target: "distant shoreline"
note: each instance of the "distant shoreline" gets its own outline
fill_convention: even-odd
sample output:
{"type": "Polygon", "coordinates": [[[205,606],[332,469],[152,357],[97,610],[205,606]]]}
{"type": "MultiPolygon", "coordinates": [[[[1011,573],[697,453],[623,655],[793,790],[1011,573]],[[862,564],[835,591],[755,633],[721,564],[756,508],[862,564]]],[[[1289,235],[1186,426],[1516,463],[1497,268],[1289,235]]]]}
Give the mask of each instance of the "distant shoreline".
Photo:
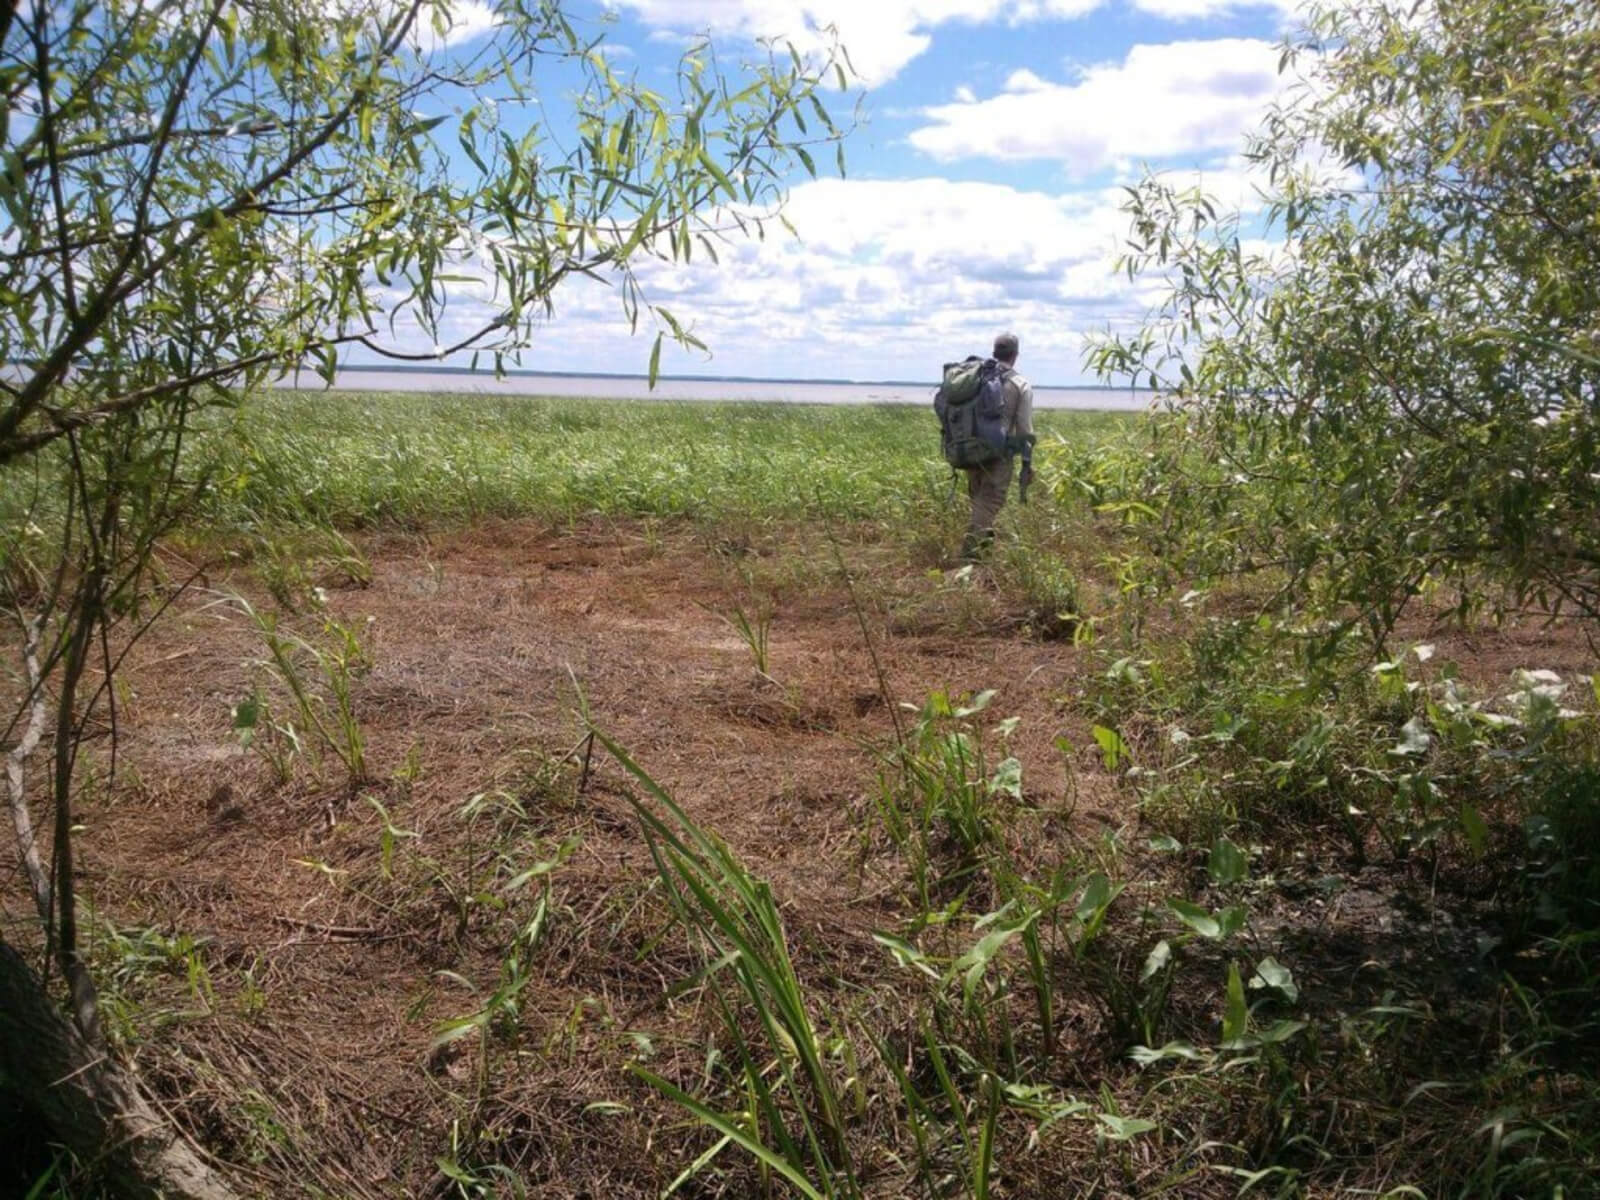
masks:
{"type": "MultiPolygon", "coordinates": [[[[496,377],[492,372],[436,367],[416,369],[385,365],[340,368],[331,387],[335,390],[625,400],[641,402],[738,402],[836,405],[881,404],[908,406],[930,406],[934,384],[928,381],[775,380],[742,377],[660,376],[653,389],[645,375],[519,371],[496,377]]],[[[1157,401],[1157,392],[1101,386],[1056,387],[1034,384],[1035,408],[1089,411],[1142,411],[1157,401]]],[[[285,390],[322,391],[328,387],[315,372],[301,371],[297,384],[294,373],[280,377],[272,386],[285,390]]]]}
{"type": "MultiPolygon", "coordinates": [[[[658,375],[658,383],[672,382],[725,384],[806,385],[899,388],[932,388],[938,381],[920,380],[775,377],[736,375],[664,374],[658,375]]],[[[449,375],[491,380],[496,378],[492,370],[455,366],[417,366],[395,363],[376,364],[345,364],[338,367],[339,374],[362,373],[405,375],[449,375]]],[[[615,380],[648,383],[648,375],[635,373],[595,371],[554,371],[529,368],[518,368],[503,372],[503,378],[615,380]]],[[[1057,391],[1103,391],[1116,393],[1157,394],[1148,389],[1106,384],[1052,384],[1033,381],[1035,387],[1057,391]]],[[[316,374],[313,368],[302,368],[301,374],[316,374]]]]}

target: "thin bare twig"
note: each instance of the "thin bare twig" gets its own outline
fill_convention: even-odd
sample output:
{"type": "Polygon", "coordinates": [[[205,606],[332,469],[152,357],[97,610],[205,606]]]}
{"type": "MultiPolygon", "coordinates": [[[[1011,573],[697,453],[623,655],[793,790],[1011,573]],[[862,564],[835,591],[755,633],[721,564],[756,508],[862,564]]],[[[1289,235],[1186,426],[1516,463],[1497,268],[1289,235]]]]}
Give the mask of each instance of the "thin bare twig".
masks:
{"type": "Polygon", "coordinates": [[[343,940],[363,940],[384,937],[383,931],[375,927],[365,926],[340,926],[308,921],[282,915],[275,915],[273,919],[281,924],[325,935],[331,938],[343,940]]]}

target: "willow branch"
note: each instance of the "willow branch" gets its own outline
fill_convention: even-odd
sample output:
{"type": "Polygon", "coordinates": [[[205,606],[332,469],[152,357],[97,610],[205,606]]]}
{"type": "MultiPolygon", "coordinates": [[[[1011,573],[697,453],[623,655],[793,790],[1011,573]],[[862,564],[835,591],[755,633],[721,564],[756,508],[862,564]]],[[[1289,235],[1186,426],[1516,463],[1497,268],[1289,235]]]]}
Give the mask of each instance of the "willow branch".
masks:
{"type": "Polygon", "coordinates": [[[40,641],[40,624],[38,618],[30,618],[24,624],[23,656],[30,693],[30,718],[21,740],[7,755],[6,768],[9,803],[19,848],[36,905],[43,920],[49,922],[51,905],[50,882],[39,855],[26,798],[24,782],[24,764],[40,743],[46,722],[46,706],[38,653],[40,641]]]}

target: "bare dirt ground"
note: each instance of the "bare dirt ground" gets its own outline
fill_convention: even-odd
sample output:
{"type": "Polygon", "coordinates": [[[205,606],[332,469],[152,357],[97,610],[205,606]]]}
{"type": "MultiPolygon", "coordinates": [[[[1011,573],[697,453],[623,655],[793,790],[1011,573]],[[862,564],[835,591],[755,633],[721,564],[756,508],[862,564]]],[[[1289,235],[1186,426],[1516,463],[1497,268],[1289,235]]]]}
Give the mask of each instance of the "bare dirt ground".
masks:
{"type": "MultiPolygon", "coordinates": [[[[1022,763],[1033,857],[1138,821],[1128,796],[1097,764],[1085,721],[1068,700],[1094,662],[1088,649],[1023,637],[981,583],[962,590],[867,543],[843,548],[857,587],[847,589],[822,542],[798,571],[793,547],[715,545],[688,531],[502,524],[446,536],[372,541],[370,587],[328,590],[328,613],[360,632],[373,660],[354,688],[372,781],[352,788],[336,758],[297,762],[287,784],[237,741],[229,712],[261,677],[262,636],[219,592],[193,588],[132,655],[122,696],[118,783],[82,805],[81,885],[104,927],[189,936],[204,944],[204,985],[168,964],[126,984],[142,1013],[128,1033],[130,1055],[181,1121],[219,1150],[242,1185],[269,1194],[442,1195],[441,1155],[516,1163],[533,1196],[656,1194],[687,1163],[685,1121],[621,1070],[626,1057],[651,1042],[658,1062],[704,1059],[704,1029],[680,1011],[672,989],[695,968],[669,930],[619,764],[597,751],[580,790],[581,740],[575,679],[597,723],[775,889],[794,937],[825,973],[840,959],[881,959],[868,934],[898,922],[902,877],[868,833],[878,748],[894,733],[872,649],[895,702],[995,688],[992,717],[1020,716],[1011,747],[1022,763]],[[472,797],[500,791],[527,813],[500,831],[530,863],[575,835],[571,858],[551,875],[553,915],[520,1001],[517,1031],[485,1066],[471,1038],[438,1048],[440,1023],[473,1011],[503,976],[502,913],[464,903],[494,857],[488,825],[462,816],[472,797]],[[767,680],[725,615],[753,602],[751,582],[774,599],[767,680]],[[482,1127],[495,1129],[496,1146],[471,1142],[482,1127]]],[[[1581,638],[1532,626],[1442,638],[1440,650],[1486,681],[1519,666],[1575,667],[1588,660],[1581,638]]],[[[207,581],[270,607],[256,580],[243,571],[207,581]]],[[[319,620],[309,611],[283,619],[309,635],[319,620]]]]}
{"type": "MultiPolygon", "coordinates": [[[[1073,781],[1054,739],[1066,731],[1081,745],[1085,731],[1056,704],[1080,667],[1083,650],[972,632],[989,602],[980,584],[958,620],[928,616],[921,598],[939,585],[915,571],[880,571],[871,547],[848,546],[857,600],[819,547],[814,571],[786,575],[760,547],[710,545],[690,535],[593,528],[565,534],[514,523],[443,538],[375,543],[370,587],[328,591],[328,612],[360,632],[374,659],[354,691],[374,782],[351,792],[331,754],[314,773],[301,761],[288,785],[238,743],[229,711],[261,676],[262,637],[233,605],[198,587],[169,613],[135,652],[125,680],[118,787],[85,811],[79,859],[87,891],[107,921],[203,939],[216,995],[209,1004],[174,1001],[179,1040],[218,1071],[216,1090],[193,1078],[168,1079],[169,1102],[194,1127],[239,1139],[239,1098],[255,1087],[298,1116],[299,1130],[249,1130],[229,1158],[262,1163],[264,1186],[304,1154],[288,1142],[322,1147],[309,1166],[334,1191],[412,1194],[442,1185],[434,1166],[471,1068],[431,1050],[440,1021],[473,1010],[474,995],[435,974],[446,967],[489,991],[500,969],[493,947],[459,935],[453,903],[414,866],[425,857],[460,886],[470,834],[460,812],[474,795],[502,789],[529,809],[529,858],[573,833],[582,840],[555,880],[573,929],[605,928],[599,945],[559,939],[525,998],[523,1044],[541,1047],[577,1015],[564,1062],[540,1068],[557,1092],[540,1099],[551,1128],[526,1133],[543,1151],[523,1158],[549,1196],[659,1185],[685,1164],[661,1159],[637,1129],[625,1151],[611,1141],[618,1117],[583,1110],[598,1101],[648,1102],[619,1072],[584,1081],[587,1026],[670,1026],[661,968],[637,961],[637,907],[654,874],[616,763],[597,752],[581,795],[575,754],[552,788],[553,759],[579,742],[576,679],[597,722],[701,822],[727,840],[781,897],[793,937],[872,952],[867,932],[895,921],[863,846],[876,752],[893,728],[855,605],[861,605],[894,700],[920,703],[930,691],[997,689],[993,715],[1025,715],[1014,739],[1029,801],[1048,812],[1071,800],[1078,821],[1115,822],[1110,780],[1073,781]],[[767,680],[726,615],[754,604],[748,578],[775,597],[767,680]],[[391,881],[381,878],[383,819],[368,797],[381,802],[398,830],[391,881]],[[244,973],[263,991],[259,1011],[239,1020],[244,973]]],[[[265,609],[272,604],[245,573],[212,585],[239,589],[265,609]]],[[[310,634],[318,618],[303,613],[284,622],[310,634]]]]}

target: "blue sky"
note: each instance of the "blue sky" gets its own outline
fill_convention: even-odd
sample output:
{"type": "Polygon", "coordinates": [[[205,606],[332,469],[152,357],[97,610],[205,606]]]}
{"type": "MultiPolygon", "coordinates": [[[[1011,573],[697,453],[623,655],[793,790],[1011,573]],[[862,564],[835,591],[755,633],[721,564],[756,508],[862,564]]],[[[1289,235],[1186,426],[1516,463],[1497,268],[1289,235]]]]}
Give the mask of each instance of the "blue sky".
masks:
{"type": "MultiPolygon", "coordinates": [[[[1084,383],[1083,342],[1093,331],[1136,320],[1152,300],[1154,283],[1131,284],[1112,270],[1125,218],[1119,211],[1121,187],[1149,169],[1200,178],[1225,203],[1250,208],[1253,191],[1239,155],[1245,135],[1288,81],[1277,76],[1278,46],[1292,24],[1291,0],[861,0],[575,0],[571,13],[605,35],[614,66],[666,84],[686,38],[709,32],[731,55],[759,36],[790,36],[804,44],[818,26],[835,24],[862,78],[865,123],[847,142],[848,178],[795,179],[787,212],[800,236],[732,246],[719,264],[663,265],[642,272],[648,293],[691,323],[712,356],[668,348],[664,373],[914,380],[936,375],[938,363],[981,348],[1003,327],[1021,335],[1023,370],[1040,383],[1084,383]]],[[[528,369],[644,372],[650,336],[630,337],[614,297],[586,283],[556,296],[556,316],[522,362],[528,369]]],[[[458,0],[464,18],[487,10],[478,0],[458,0]]],[[[480,26],[464,19],[461,36],[480,26]]]]}

